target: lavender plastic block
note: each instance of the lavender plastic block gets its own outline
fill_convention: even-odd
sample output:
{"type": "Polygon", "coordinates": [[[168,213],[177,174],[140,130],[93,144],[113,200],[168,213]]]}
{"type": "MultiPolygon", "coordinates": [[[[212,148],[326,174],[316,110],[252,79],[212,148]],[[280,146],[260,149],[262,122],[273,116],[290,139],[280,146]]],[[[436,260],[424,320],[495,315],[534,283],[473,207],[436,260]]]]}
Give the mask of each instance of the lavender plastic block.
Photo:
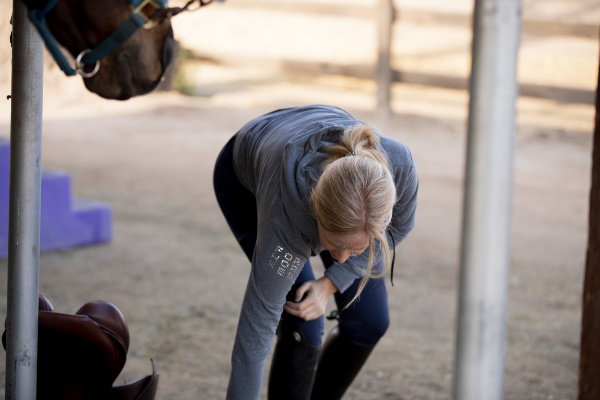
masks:
{"type": "MultiPolygon", "coordinates": [[[[70,175],[63,171],[43,168],[42,172],[41,191],[40,251],[45,251],[71,248],[71,247],[108,242],[112,239],[112,213],[111,208],[108,204],[97,201],[75,197],[71,196],[71,182],[70,175]]],[[[8,252],[8,225],[10,148],[8,139],[0,138],[0,257],[6,257],[8,252]]]]}

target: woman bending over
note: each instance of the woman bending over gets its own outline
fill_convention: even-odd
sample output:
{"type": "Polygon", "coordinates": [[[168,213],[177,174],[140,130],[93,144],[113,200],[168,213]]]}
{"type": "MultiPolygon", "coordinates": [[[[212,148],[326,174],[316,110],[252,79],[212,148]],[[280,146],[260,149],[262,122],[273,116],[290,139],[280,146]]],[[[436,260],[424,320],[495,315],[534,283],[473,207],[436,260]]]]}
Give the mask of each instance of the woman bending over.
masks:
{"type": "Polygon", "coordinates": [[[340,399],[390,324],[384,276],[390,268],[394,246],[404,239],[414,225],[418,180],[413,158],[405,145],[358,121],[345,111],[331,106],[315,105],[275,111],[250,121],[227,143],[218,157],[214,173],[214,184],[217,200],[232,231],[252,265],[242,307],[232,355],[232,368],[227,395],[228,400],[258,400],[262,380],[264,364],[276,333],[277,339],[269,379],[268,398],[272,400],[302,399],[325,400],[340,399]],[[327,301],[333,295],[337,305],[339,322],[321,347],[327,301]],[[316,278],[308,258],[320,255],[326,268],[322,277],[316,278]]]}

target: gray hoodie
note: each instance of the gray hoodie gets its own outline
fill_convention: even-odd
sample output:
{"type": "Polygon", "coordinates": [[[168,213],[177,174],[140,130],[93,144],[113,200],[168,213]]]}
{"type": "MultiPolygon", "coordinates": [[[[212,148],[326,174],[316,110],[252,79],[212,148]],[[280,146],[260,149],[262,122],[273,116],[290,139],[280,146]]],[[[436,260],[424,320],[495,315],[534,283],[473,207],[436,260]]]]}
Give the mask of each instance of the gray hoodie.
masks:
{"type": "MultiPolygon", "coordinates": [[[[238,132],[233,152],[235,171],[242,184],[257,197],[258,229],[251,270],[242,306],[232,357],[232,369],[227,396],[228,400],[245,400],[258,399],[262,381],[264,363],[271,346],[287,294],[308,258],[324,250],[319,240],[317,224],[310,211],[309,199],[310,191],[322,173],[323,163],[328,156],[325,148],[337,142],[344,129],[359,123],[350,114],[336,107],[321,105],[279,110],[252,120],[238,132]]],[[[413,159],[407,146],[378,132],[382,149],[390,161],[390,168],[396,184],[397,200],[390,225],[395,243],[399,243],[413,227],[417,198],[418,179],[413,159]]],[[[324,272],[342,293],[357,279],[363,277],[368,260],[368,250],[359,255],[353,256],[343,264],[335,263],[324,272]]]]}

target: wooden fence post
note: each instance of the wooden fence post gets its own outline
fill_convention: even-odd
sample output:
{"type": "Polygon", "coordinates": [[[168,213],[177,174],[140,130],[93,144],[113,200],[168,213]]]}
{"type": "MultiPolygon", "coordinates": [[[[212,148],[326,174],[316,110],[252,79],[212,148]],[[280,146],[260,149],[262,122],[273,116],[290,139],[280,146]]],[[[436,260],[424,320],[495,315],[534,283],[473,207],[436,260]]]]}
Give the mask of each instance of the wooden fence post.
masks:
{"type": "Polygon", "coordinates": [[[392,29],[394,18],[394,6],[392,0],[379,0],[377,12],[378,55],[375,80],[377,84],[377,107],[379,111],[389,115],[391,108],[391,85],[393,81],[393,71],[390,64],[391,56],[390,57],[392,36],[392,29]]]}

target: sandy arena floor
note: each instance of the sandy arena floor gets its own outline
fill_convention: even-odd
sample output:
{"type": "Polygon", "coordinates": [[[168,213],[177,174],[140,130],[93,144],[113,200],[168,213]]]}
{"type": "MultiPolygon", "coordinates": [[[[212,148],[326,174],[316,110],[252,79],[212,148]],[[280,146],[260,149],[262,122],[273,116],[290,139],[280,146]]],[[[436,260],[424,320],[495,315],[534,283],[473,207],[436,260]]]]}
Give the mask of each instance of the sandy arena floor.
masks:
{"type": "MultiPolygon", "coordinates": [[[[131,333],[131,346],[126,366],[117,384],[150,373],[150,358],[155,358],[160,376],[158,399],[223,399],[230,367],[230,353],[249,266],[220,213],[212,189],[212,165],[222,145],[249,119],[277,108],[314,103],[334,103],[410,146],[416,160],[421,181],[417,225],[407,240],[398,247],[395,286],[389,288],[392,324],[345,398],[381,400],[450,399],[452,382],[467,108],[468,96],[464,92],[406,85],[394,85],[393,115],[387,118],[374,112],[374,87],[367,82],[339,77],[301,77],[271,72],[268,79],[255,69],[204,64],[188,65],[185,76],[200,95],[192,97],[172,92],[158,92],[122,103],[106,101],[84,91],[78,78],[65,79],[49,61],[44,98],[43,165],[70,172],[74,194],[110,203],[114,218],[114,237],[110,243],[42,254],[40,262],[40,292],[53,302],[56,311],[72,313],[88,300],[101,299],[114,303],[124,314],[131,333]]],[[[519,100],[519,124],[516,142],[514,204],[506,365],[505,400],[575,399],[577,391],[581,298],[586,247],[591,145],[594,113],[593,106],[524,98],[519,100]]],[[[176,36],[180,31],[184,42],[217,46],[220,39],[229,53],[244,29],[237,24],[223,26],[217,18],[241,18],[235,9],[227,17],[225,4],[208,16],[192,16],[175,24],[176,36]],[[198,31],[189,30],[195,20],[198,31]]],[[[544,45],[554,49],[559,43],[570,53],[574,87],[594,89],[598,63],[598,40],[564,38],[544,45]]],[[[0,103],[0,136],[10,137],[10,103],[0,103]]],[[[0,262],[0,315],[6,314],[6,259],[0,262]]],[[[0,399],[4,399],[5,352],[0,352],[0,399]]],[[[554,60],[554,70],[547,75],[563,77],[568,69],[561,60],[554,60]]],[[[458,53],[445,64],[464,68],[463,42],[458,53]]],[[[302,20],[277,21],[288,29],[302,20]]],[[[534,71],[540,61],[533,53],[524,60],[532,60],[534,71]]],[[[275,40],[277,33],[262,33],[264,40],[275,40]]],[[[443,63],[431,50],[433,65],[443,63]]],[[[353,57],[351,47],[339,62],[353,57]]],[[[4,78],[1,95],[10,90],[4,78]]],[[[426,63],[414,56],[412,66],[426,63]]],[[[260,31],[261,21],[255,21],[252,29],[260,31]]],[[[520,65],[526,75],[532,72],[520,65]]]]}

